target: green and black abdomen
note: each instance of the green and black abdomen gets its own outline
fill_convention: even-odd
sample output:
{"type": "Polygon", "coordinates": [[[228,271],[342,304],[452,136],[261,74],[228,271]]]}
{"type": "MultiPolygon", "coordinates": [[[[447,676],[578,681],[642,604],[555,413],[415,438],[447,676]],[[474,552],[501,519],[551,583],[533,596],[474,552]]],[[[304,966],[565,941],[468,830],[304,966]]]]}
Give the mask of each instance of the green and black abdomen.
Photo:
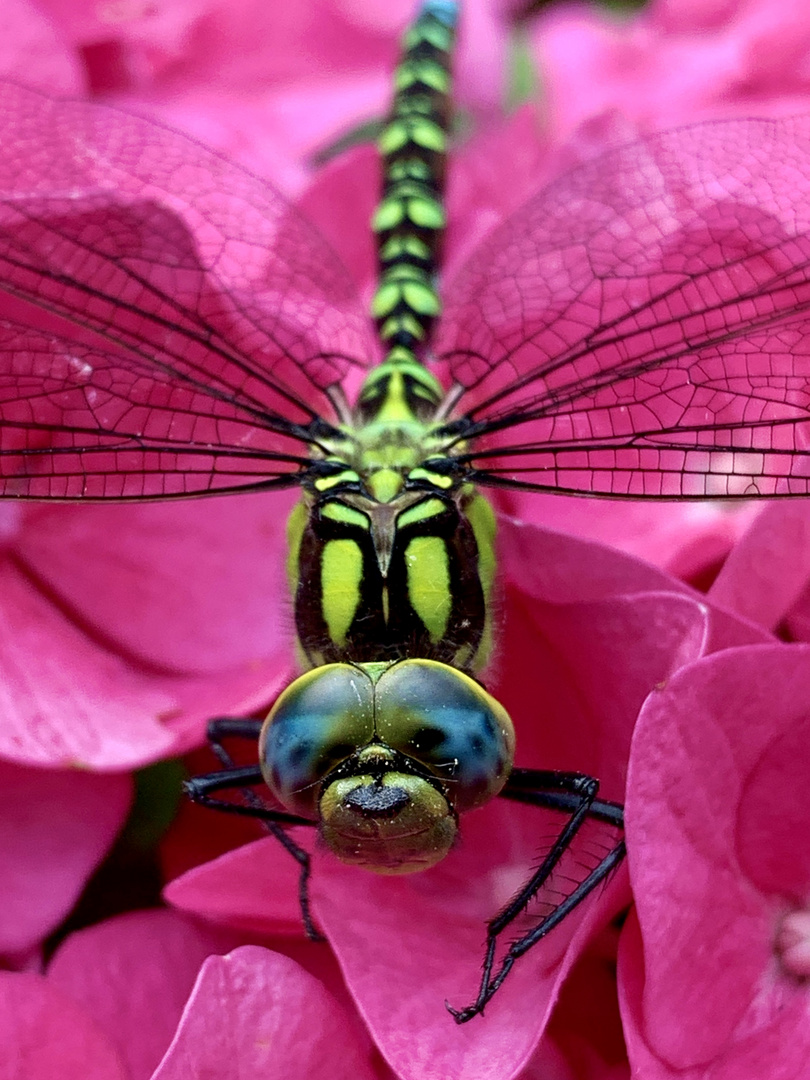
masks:
{"type": "Polygon", "coordinates": [[[406,34],[402,60],[395,73],[395,94],[391,112],[378,141],[384,169],[382,197],[371,224],[378,238],[379,282],[372,308],[382,341],[417,352],[441,306],[434,284],[440,239],[446,223],[443,196],[448,131],[451,117],[450,60],[458,14],[456,4],[443,0],[433,0],[424,5],[421,14],[406,34]]]}
{"type": "Polygon", "coordinates": [[[293,583],[296,629],[301,650],[307,666],[349,661],[360,663],[417,657],[439,661],[465,670],[476,671],[487,661],[490,645],[490,595],[494,562],[494,520],[487,501],[474,492],[463,499],[430,495],[398,512],[388,551],[382,559],[373,521],[373,506],[367,514],[336,499],[323,500],[294,516],[292,528],[301,531],[294,542],[290,574],[293,583]]]}

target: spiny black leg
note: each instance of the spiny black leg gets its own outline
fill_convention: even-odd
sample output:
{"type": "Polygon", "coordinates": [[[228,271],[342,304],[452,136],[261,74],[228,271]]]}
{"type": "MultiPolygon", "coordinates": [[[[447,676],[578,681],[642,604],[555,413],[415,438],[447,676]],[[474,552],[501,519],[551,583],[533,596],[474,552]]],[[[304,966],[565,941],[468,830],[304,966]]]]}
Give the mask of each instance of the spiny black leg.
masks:
{"type": "Polygon", "coordinates": [[[296,815],[267,808],[251,786],[265,782],[259,766],[237,767],[221,740],[231,737],[249,739],[256,743],[262,728],[262,721],[253,719],[221,717],[210,721],[207,729],[209,744],[223,766],[223,770],[187,780],[183,787],[192,800],[213,809],[261,820],[267,830],[299,864],[299,903],[305,931],[310,940],[319,941],[325,940],[315,927],[311,914],[308,885],[311,870],[309,854],[286,833],[285,828],[291,825],[314,826],[314,822],[296,815]],[[227,790],[238,791],[244,800],[241,804],[213,798],[211,792],[227,790]]]}
{"type": "Polygon", "coordinates": [[[480,1013],[501,985],[517,959],[553,929],[618,866],[626,852],[624,841],[619,841],[575,889],[531,930],[510,945],[496,974],[492,974],[499,937],[537,894],[557,866],[584,822],[589,819],[599,820],[619,828],[623,828],[623,809],[618,804],[596,799],[599,783],[593,778],[579,774],[536,770],[515,770],[501,795],[514,800],[567,813],[569,817],[547,855],[522,888],[488,925],[486,950],[480,987],[476,1001],[465,1009],[456,1010],[446,1005],[458,1024],[465,1023],[480,1013]]]}

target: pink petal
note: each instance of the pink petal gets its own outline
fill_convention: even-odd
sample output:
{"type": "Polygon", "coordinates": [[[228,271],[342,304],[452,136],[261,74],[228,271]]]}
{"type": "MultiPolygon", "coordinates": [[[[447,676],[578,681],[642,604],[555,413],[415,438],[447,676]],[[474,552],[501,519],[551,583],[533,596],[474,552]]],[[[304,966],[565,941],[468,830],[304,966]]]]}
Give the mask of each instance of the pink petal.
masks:
{"type": "Polygon", "coordinates": [[[709,592],[712,601],[769,628],[775,628],[792,610],[810,582],[810,508],[802,501],[773,503],[765,506],[731,551],[709,592]]]}
{"type": "Polygon", "coordinates": [[[713,571],[726,556],[747,524],[757,512],[755,507],[717,503],[675,503],[599,501],[532,494],[516,497],[509,492],[509,497],[498,501],[501,507],[522,520],[595,540],[657,565],[675,577],[693,581],[713,571]]]}
{"type": "Polygon", "coordinates": [[[25,83],[52,94],[77,95],[83,88],[81,71],[77,57],[65,47],[54,26],[40,8],[27,0],[4,0],[0,17],[0,74],[4,78],[25,83]]]}
{"type": "Polygon", "coordinates": [[[209,505],[31,508],[18,523],[7,522],[15,557],[0,561],[0,576],[4,581],[0,626],[5,724],[0,732],[0,754],[25,763],[59,766],[76,762],[95,768],[131,768],[198,744],[210,715],[238,714],[265,707],[289,677],[289,630],[280,533],[285,518],[273,501],[252,497],[232,500],[234,515],[218,526],[209,505]],[[186,666],[192,675],[171,673],[186,666]]]}
{"type": "Polygon", "coordinates": [[[77,622],[91,624],[95,632],[131,659],[183,674],[208,674],[257,663],[277,651],[288,651],[291,629],[284,559],[286,547],[285,524],[295,494],[275,494],[232,497],[218,502],[192,501],[184,504],[66,507],[38,507],[29,511],[14,548],[18,558],[48,592],[54,602],[69,610],[77,622]]]}
{"type": "Polygon", "coordinates": [[[690,595],[688,588],[655,567],[591,540],[576,538],[530,523],[501,516],[499,520],[498,551],[504,574],[515,581],[528,596],[552,603],[563,602],[592,601],[624,594],[643,592],[670,591],[690,595]]]}
{"type": "Polygon", "coordinates": [[[47,766],[130,767],[167,754],[173,744],[172,734],[160,723],[159,717],[176,709],[176,698],[164,692],[159,680],[152,678],[144,683],[123,659],[97,646],[10,562],[0,563],[3,603],[0,613],[0,655],[1,659],[0,706],[4,720],[0,733],[0,755],[15,761],[47,766]]]}
{"type": "MultiPolygon", "coordinates": [[[[630,867],[643,941],[644,975],[640,972],[641,952],[628,946],[626,1008],[648,1048],[667,1067],[703,1076],[710,1062],[712,1076],[754,1075],[790,1075],[791,1061],[810,1050],[810,1036],[797,1030],[797,1018],[806,1012],[806,990],[784,978],[774,978],[774,931],[778,914],[793,899],[810,891],[810,861],[804,855],[809,810],[803,793],[808,726],[805,704],[810,694],[810,647],[771,645],[726,650],[683,669],[646,701],[634,735],[626,813],[630,867]]],[[[647,1050],[636,1059],[630,1059],[642,1072],[647,1050]]]]}
{"type": "Polygon", "coordinates": [[[506,1080],[519,1074],[535,1052],[559,989],[573,961],[597,926],[627,903],[621,876],[598,898],[570,918],[546,940],[521,959],[482,1016],[458,1028],[442,1007],[445,1001],[458,1008],[474,1001],[480,975],[483,922],[494,915],[526,878],[534,853],[526,850],[525,837],[533,834],[534,846],[547,835],[548,822],[538,825],[537,813],[498,803],[467,817],[460,845],[435,869],[404,878],[361,877],[362,872],[325,859],[312,880],[316,914],[337,955],[349,987],[381,1051],[402,1080],[423,1080],[427,1063],[444,1080],[506,1080]]]}
{"type": "MultiPolygon", "coordinates": [[[[266,838],[238,848],[191,870],[169,883],[164,890],[164,899],[181,910],[243,930],[261,934],[289,934],[300,937],[304,932],[298,900],[299,867],[273,838],[266,838]]],[[[300,844],[313,841],[300,829],[293,834],[300,844]]]]}
{"type": "Polygon", "coordinates": [[[647,695],[682,665],[703,655],[707,644],[707,618],[698,601],[671,594],[649,594],[565,605],[531,602],[512,587],[506,595],[502,656],[497,659],[491,689],[512,715],[517,735],[517,761],[519,765],[583,771],[601,778],[603,797],[621,800],[632,731],[638,711],[647,695]]]}
{"type": "Polygon", "coordinates": [[[53,772],[15,767],[0,761],[0,848],[2,852],[4,902],[0,911],[0,953],[17,953],[35,946],[59,925],[74,905],[89,876],[105,856],[127,815],[131,797],[131,782],[127,776],[95,776],[76,771],[53,772]]]}
{"type": "Polygon", "coordinates": [[[500,118],[497,124],[484,127],[471,141],[459,148],[448,176],[447,195],[448,226],[443,260],[442,287],[446,286],[486,233],[538,191],[549,177],[549,146],[538,130],[535,111],[525,106],[508,119],[500,118]],[[504,183],[502,164],[505,159],[510,161],[510,179],[508,185],[504,183]]]}
{"type": "MultiPolygon", "coordinates": [[[[644,1014],[644,966],[646,955],[635,910],[631,910],[622,937],[619,958],[619,983],[625,1034],[633,1075],[649,1080],[717,1080],[759,1080],[763,1077],[803,1077],[808,1056],[805,1002],[784,1003],[776,999],[764,1017],[756,1019],[747,1032],[743,1028],[737,1042],[730,1045],[722,1056],[687,1067],[656,1052],[649,1043],[649,1031],[644,1014]]],[[[707,1025],[711,1025],[711,1016],[717,1002],[717,992],[711,983],[707,983],[702,1003],[707,1015],[707,1025]]]]}
{"type": "MultiPolygon", "coordinates": [[[[321,169],[297,203],[302,212],[318,229],[335,251],[339,251],[352,279],[360,288],[365,303],[370,302],[376,279],[376,255],[373,238],[369,230],[356,228],[358,220],[370,220],[378,197],[379,161],[376,149],[369,146],[359,146],[341,155],[321,169]]],[[[359,380],[357,387],[349,387],[349,393],[359,388],[359,380]]]]}
{"type": "Polygon", "coordinates": [[[806,978],[810,973],[810,912],[804,911],[788,912],[780,923],[775,942],[775,948],[784,969],[797,978],[806,978]]]}
{"type": "Polygon", "coordinates": [[[47,981],[82,1007],[101,1029],[127,1066],[131,1080],[147,1080],[168,1048],[202,963],[211,955],[228,951],[238,943],[236,935],[199,926],[177,913],[165,910],[135,911],[73,934],[64,941],[48,967],[47,981]]]}
{"type": "Polygon", "coordinates": [[[154,1080],[191,1080],[209,1074],[221,1080],[238,1080],[247,1075],[261,1076],[265,1080],[323,1076],[340,1080],[372,1080],[374,1074],[346,1014],[321,984],[290,959],[254,946],[244,946],[224,957],[209,958],[204,964],[171,1047],[155,1073],[154,1080]]]}
{"type": "Polygon", "coordinates": [[[648,6],[656,24],[668,32],[693,32],[706,31],[719,28],[739,14],[740,5],[738,0],[673,0],[655,0],[648,6]]]}
{"type": "Polygon", "coordinates": [[[55,989],[41,975],[0,973],[0,1055],[7,1076],[27,1080],[52,1080],[56,1077],[80,1077],[84,1080],[131,1080],[113,1046],[87,1014],[67,997],[55,989]]]}
{"type": "MultiPolygon", "coordinates": [[[[499,558],[505,580],[513,580],[520,592],[545,603],[567,603],[599,600],[622,595],[631,596],[644,592],[669,593],[690,597],[705,605],[705,598],[674,578],[644,561],[588,539],[580,539],[523,522],[500,517],[498,543],[499,558]]],[[[707,627],[706,651],[710,651],[738,644],[771,640],[763,628],[722,610],[711,607],[707,627]]]]}

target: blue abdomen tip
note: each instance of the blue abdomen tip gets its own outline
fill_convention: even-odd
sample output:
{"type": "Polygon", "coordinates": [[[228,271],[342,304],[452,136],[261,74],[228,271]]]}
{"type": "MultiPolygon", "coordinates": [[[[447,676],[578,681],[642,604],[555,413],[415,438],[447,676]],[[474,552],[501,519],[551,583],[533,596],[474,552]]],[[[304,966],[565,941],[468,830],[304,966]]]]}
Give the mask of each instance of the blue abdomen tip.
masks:
{"type": "Polygon", "coordinates": [[[429,14],[451,26],[458,22],[460,4],[457,0],[423,0],[420,10],[420,15],[429,14]]]}

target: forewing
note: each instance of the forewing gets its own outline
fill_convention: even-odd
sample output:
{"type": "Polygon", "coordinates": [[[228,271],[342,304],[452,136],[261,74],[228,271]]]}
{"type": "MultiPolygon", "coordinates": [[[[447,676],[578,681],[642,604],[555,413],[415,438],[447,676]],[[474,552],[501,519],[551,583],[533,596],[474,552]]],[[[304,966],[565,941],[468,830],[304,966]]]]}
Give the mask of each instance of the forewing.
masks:
{"type": "Polygon", "coordinates": [[[0,165],[0,494],[34,497],[155,497],[237,489],[288,478],[306,457],[308,428],[319,415],[334,418],[327,390],[341,381],[350,367],[373,359],[373,337],[344,267],[321,238],[273,188],[184,137],[139,118],[87,103],[56,102],[13,86],[1,86],[0,103],[4,141],[0,165]]]}
{"type": "Polygon", "coordinates": [[[467,389],[456,412],[468,416],[477,435],[465,460],[478,470],[478,482],[613,496],[689,497],[806,494],[810,488],[808,456],[810,388],[810,116],[774,120],[709,123],[652,136],[608,154],[565,176],[522,208],[484,241],[446,294],[445,313],[433,346],[450,380],[467,389]]]}

